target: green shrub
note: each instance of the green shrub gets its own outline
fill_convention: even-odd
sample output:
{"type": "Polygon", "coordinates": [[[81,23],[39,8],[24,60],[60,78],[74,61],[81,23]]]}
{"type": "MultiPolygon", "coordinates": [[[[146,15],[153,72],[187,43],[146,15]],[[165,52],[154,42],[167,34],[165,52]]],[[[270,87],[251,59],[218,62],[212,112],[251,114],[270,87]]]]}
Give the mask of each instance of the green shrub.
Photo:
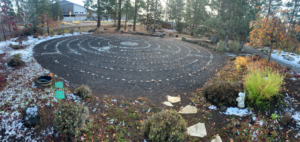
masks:
{"type": "Polygon", "coordinates": [[[67,28],[64,28],[63,33],[63,34],[67,32],[67,28]]]}
{"type": "Polygon", "coordinates": [[[207,100],[211,101],[214,105],[221,106],[223,105],[228,106],[236,106],[237,102],[236,103],[236,99],[238,96],[239,90],[243,89],[242,88],[241,84],[236,83],[222,82],[216,82],[211,85],[207,86],[203,89],[203,92],[207,100]]]}
{"type": "Polygon", "coordinates": [[[49,30],[50,35],[54,35],[55,33],[53,29],[51,27],[49,30]]]}
{"type": "Polygon", "coordinates": [[[270,102],[274,96],[278,96],[279,94],[280,88],[283,83],[284,76],[282,75],[277,71],[270,71],[269,67],[264,69],[266,70],[260,69],[249,69],[249,72],[246,74],[245,79],[245,85],[248,92],[248,99],[257,106],[263,109],[271,107],[270,106],[270,102]]]}
{"type": "Polygon", "coordinates": [[[182,41],[186,41],[186,38],[184,37],[182,37],[182,41]]]}
{"type": "Polygon", "coordinates": [[[92,96],[92,92],[90,88],[86,85],[81,85],[81,86],[75,89],[74,94],[79,96],[83,98],[84,99],[91,98],[92,96]]]}
{"type": "Polygon", "coordinates": [[[280,115],[276,114],[277,113],[272,113],[271,117],[274,121],[276,119],[279,120],[280,119],[280,115]]]}
{"type": "Polygon", "coordinates": [[[175,30],[179,32],[180,34],[184,28],[184,23],[177,21],[176,24],[175,30]]]}
{"type": "Polygon", "coordinates": [[[217,49],[216,50],[223,53],[224,51],[225,53],[225,44],[224,46],[225,42],[224,41],[220,40],[217,45],[217,49]]]}
{"type": "Polygon", "coordinates": [[[81,135],[81,131],[86,129],[87,125],[86,126],[87,122],[86,122],[89,115],[88,108],[85,106],[80,105],[82,104],[71,102],[63,102],[58,105],[57,110],[55,113],[55,116],[54,121],[56,124],[56,131],[62,135],[64,135],[79,136],[81,135]]]}
{"type": "Polygon", "coordinates": [[[15,54],[12,58],[9,59],[8,64],[9,66],[13,67],[17,67],[23,65],[24,63],[21,59],[21,58],[19,54],[15,54]]]}
{"type": "Polygon", "coordinates": [[[12,48],[15,49],[20,49],[21,47],[21,45],[12,45],[12,48]]]}
{"type": "Polygon", "coordinates": [[[74,34],[74,29],[72,29],[74,28],[70,29],[70,34],[74,34]]]}
{"type": "Polygon", "coordinates": [[[237,53],[239,52],[240,47],[240,43],[238,41],[234,41],[234,42],[229,43],[228,47],[230,52],[237,53]]]}
{"type": "Polygon", "coordinates": [[[57,35],[61,35],[62,33],[62,29],[58,29],[57,34],[57,35]]]}
{"type": "Polygon", "coordinates": [[[160,112],[153,115],[146,120],[142,123],[141,130],[144,134],[148,138],[153,141],[160,142],[169,142],[180,141],[184,140],[185,136],[184,132],[186,131],[186,123],[184,119],[174,110],[164,110],[160,112]]]}

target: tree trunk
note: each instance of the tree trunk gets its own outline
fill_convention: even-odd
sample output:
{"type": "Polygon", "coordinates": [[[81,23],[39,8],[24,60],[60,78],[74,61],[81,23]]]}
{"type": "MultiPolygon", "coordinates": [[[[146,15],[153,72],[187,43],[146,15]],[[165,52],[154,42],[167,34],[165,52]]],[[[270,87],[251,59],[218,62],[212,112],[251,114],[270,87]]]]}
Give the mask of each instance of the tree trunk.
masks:
{"type": "Polygon", "coordinates": [[[154,21],[153,32],[155,32],[156,20],[157,6],[157,0],[156,0],[155,13],[154,17],[154,21]]]}
{"type": "MultiPolygon", "coordinates": [[[[117,6],[115,6],[115,11],[114,15],[115,13],[114,22],[115,24],[113,25],[117,26],[116,20],[117,18],[117,6]]],[[[117,2],[117,0],[116,0],[116,4],[117,2]]]]}
{"type": "Polygon", "coordinates": [[[146,4],[147,8],[147,11],[146,9],[147,14],[146,21],[146,29],[148,32],[149,26],[148,27],[149,24],[149,13],[148,12],[149,8],[148,10],[149,4],[149,0],[147,0],[147,6],[146,4]]]}
{"type": "Polygon", "coordinates": [[[99,29],[100,25],[100,21],[101,19],[99,14],[100,6],[100,0],[97,0],[97,19],[98,17],[97,22],[97,26],[99,29]]]}
{"type": "Polygon", "coordinates": [[[271,41],[270,50],[268,54],[268,64],[270,62],[272,50],[273,49],[272,44],[272,43],[271,41]]]}
{"type": "Polygon", "coordinates": [[[228,46],[228,36],[227,33],[224,40],[224,45],[226,49],[228,46]]]}
{"type": "Polygon", "coordinates": [[[126,9],[126,17],[125,24],[124,31],[126,31],[126,27],[127,19],[128,7],[126,9]]]}
{"type": "Polygon", "coordinates": [[[6,37],[5,32],[3,25],[4,24],[0,24],[2,25],[3,35],[5,41],[6,41],[6,37]]]}
{"type": "Polygon", "coordinates": [[[137,2],[136,1],[138,0],[135,0],[135,6],[134,19],[133,27],[133,31],[135,31],[136,27],[136,23],[137,13],[137,2]]]}
{"type": "Polygon", "coordinates": [[[118,23],[117,30],[120,30],[121,24],[121,0],[119,0],[119,5],[118,18],[118,23]]]}
{"type": "Polygon", "coordinates": [[[297,0],[295,0],[294,8],[291,16],[292,16],[291,21],[290,19],[290,24],[288,29],[288,33],[289,32],[292,24],[295,11],[297,3],[297,0]]]}

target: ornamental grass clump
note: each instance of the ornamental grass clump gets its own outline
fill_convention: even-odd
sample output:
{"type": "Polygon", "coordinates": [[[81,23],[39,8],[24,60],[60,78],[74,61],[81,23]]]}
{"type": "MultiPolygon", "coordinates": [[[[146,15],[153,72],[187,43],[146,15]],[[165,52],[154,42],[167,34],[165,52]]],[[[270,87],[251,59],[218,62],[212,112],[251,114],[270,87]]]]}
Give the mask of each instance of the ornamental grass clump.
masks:
{"type": "Polygon", "coordinates": [[[80,105],[82,104],[71,102],[63,102],[58,105],[57,110],[55,113],[55,117],[54,121],[56,125],[56,131],[60,133],[62,135],[76,136],[80,136],[81,135],[81,131],[85,130],[87,126],[87,122],[86,121],[89,115],[88,108],[85,106],[80,105]]]}
{"type": "Polygon", "coordinates": [[[225,52],[226,49],[224,45],[226,43],[224,41],[220,40],[217,45],[217,46],[216,50],[220,52],[225,52]]]}
{"type": "Polygon", "coordinates": [[[141,131],[143,132],[146,137],[153,141],[160,142],[175,142],[184,140],[185,136],[184,132],[186,132],[186,123],[184,119],[174,110],[164,110],[160,112],[153,115],[146,120],[144,120],[141,127],[141,131]]]}
{"type": "Polygon", "coordinates": [[[268,68],[263,69],[248,69],[248,72],[245,77],[245,84],[247,91],[247,95],[250,102],[261,108],[266,108],[270,107],[270,102],[275,96],[279,97],[280,96],[279,92],[281,87],[283,83],[284,76],[282,75],[277,71],[272,71],[268,68]]]}
{"type": "Polygon", "coordinates": [[[79,96],[83,98],[84,99],[91,98],[92,96],[92,92],[90,88],[88,87],[90,86],[85,85],[81,85],[81,86],[75,89],[74,94],[79,96]]]}
{"type": "Polygon", "coordinates": [[[24,63],[21,59],[21,58],[19,54],[15,54],[12,58],[10,58],[7,64],[12,67],[18,67],[24,64],[24,63]]]}

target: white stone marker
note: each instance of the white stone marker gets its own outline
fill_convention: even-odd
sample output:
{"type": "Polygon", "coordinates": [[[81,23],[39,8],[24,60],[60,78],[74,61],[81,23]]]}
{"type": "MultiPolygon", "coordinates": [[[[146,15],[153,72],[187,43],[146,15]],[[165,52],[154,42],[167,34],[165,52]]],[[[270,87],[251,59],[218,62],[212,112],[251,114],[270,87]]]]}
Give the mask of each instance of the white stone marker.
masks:
{"type": "Polygon", "coordinates": [[[187,128],[187,131],[188,135],[198,137],[203,137],[207,135],[206,128],[205,129],[205,124],[203,123],[198,123],[196,124],[191,126],[187,128]]]}
{"type": "Polygon", "coordinates": [[[238,95],[240,96],[235,100],[238,102],[238,107],[240,108],[244,108],[245,106],[244,102],[245,100],[245,93],[240,92],[238,95]]]}

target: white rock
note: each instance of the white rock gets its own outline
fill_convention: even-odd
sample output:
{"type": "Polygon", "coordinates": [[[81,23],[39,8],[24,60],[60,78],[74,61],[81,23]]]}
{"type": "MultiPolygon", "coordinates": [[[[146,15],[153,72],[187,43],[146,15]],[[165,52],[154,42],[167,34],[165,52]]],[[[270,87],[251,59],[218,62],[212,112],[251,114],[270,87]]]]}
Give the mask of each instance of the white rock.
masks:
{"type": "Polygon", "coordinates": [[[165,105],[171,107],[173,107],[173,105],[169,102],[166,101],[162,103],[165,105]]]}
{"type": "Polygon", "coordinates": [[[183,114],[193,114],[197,113],[197,108],[194,106],[188,105],[186,106],[179,111],[178,113],[183,114]]]}
{"type": "Polygon", "coordinates": [[[188,135],[198,137],[203,137],[207,135],[206,128],[205,129],[205,124],[203,123],[198,123],[196,124],[191,126],[187,128],[187,131],[188,135]]]}
{"type": "Polygon", "coordinates": [[[178,94],[178,97],[174,97],[167,95],[167,98],[169,102],[174,103],[180,102],[181,100],[180,96],[178,94]]]}
{"type": "Polygon", "coordinates": [[[221,137],[217,135],[216,138],[211,141],[212,142],[222,142],[222,141],[221,137]]]}

